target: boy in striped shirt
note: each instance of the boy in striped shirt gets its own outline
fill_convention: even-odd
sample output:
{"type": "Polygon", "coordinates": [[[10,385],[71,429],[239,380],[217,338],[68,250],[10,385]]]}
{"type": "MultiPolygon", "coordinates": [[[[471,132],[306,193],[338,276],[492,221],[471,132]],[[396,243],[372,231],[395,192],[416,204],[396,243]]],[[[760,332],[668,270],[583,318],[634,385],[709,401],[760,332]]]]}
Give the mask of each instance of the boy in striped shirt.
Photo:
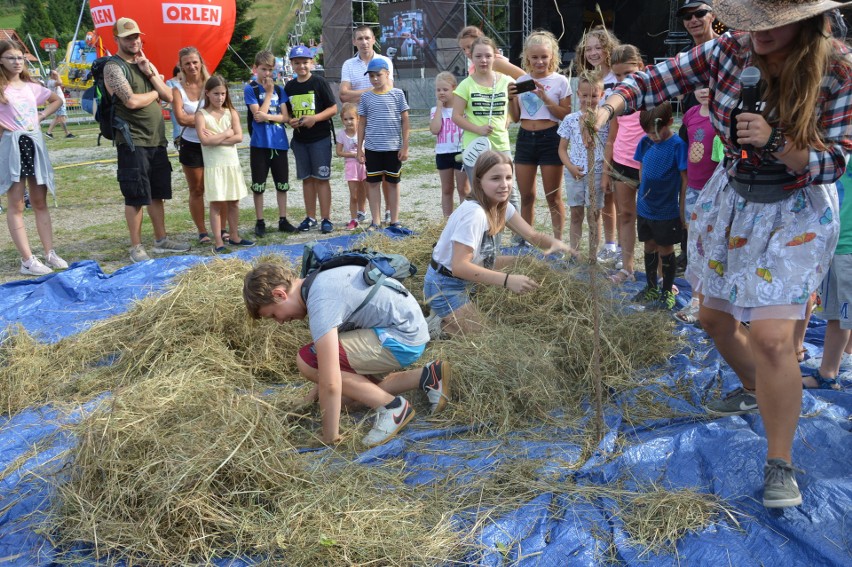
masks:
{"type": "Polygon", "coordinates": [[[387,207],[390,212],[390,227],[401,228],[399,220],[399,185],[402,163],[408,159],[409,137],[409,108],[402,90],[391,86],[388,63],[382,59],[374,58],[369,64],[366,73],[369,77],[372,89],[362,94],[358,107],[359,122],[358,127],[358,139],[365,142],[358,148],[358,160],[366,165],[368,190],[368,199],[370,206],[372,219],[368,232],[380,228],[381,216],[381,183],[384,178],[391,186],[387,199],[387,207]]]}

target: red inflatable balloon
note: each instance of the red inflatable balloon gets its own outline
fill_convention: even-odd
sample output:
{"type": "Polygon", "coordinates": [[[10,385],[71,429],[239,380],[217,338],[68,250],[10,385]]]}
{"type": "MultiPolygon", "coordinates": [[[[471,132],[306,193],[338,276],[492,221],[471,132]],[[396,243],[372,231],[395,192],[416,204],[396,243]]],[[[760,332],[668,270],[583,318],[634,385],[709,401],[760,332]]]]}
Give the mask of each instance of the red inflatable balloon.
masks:
{"type": "Polygon", "coordinates": [[[143,0],[90,0],[90,9],[95,27],[106,48],[115,54],[117,50],[112,27],[118,18],[127,17],[136,21],[142,33],[143,51],[165,77],[170,79],[173,67],[178,63],[178,51],[185,46],[195,46],[200,51],[208,69],[212,72],[219,64],[231,38],[236,20],[235,0],[181,0],[177,2],[167,2],[143,0]]]}

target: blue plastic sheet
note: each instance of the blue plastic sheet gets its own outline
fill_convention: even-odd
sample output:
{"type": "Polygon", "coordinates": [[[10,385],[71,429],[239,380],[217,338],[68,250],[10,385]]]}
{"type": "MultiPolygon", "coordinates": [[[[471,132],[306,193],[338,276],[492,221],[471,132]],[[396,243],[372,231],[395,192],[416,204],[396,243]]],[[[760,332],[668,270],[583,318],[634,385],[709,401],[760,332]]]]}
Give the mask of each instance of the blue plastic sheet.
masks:
{"type": "MultiPolygon", "coordinates": [[[[686,382],[692,387],[684,399],[669,399],[656,389],[659,398],[688,417],[630,425],[622,417],[621,409],[634,402],[630,394],[617,399],[606,415],[606,433],[598,449],[587,461],[581,462],[581,448],[571,442],[569,432],[554,430],[537,442],[513,438],[475,441],[457,436],[466,428],[435,430],[417,421],[395,440],[360,454],[360,461],[368,465],[389,458],[403,458],[412,472],[408,482],[413,488],[426,486],[451,474],[486,475],[511,459],[534,459],[576,483],[590,485],[622,484],[627,490],[641,490],[653,485],[669,489],[688,488],[718,495],[737,513],[739,525],[721,515],[711,527],[681,539],[674,554],[650,555],[630,542],[615,502],[603,498],[592,502],[544,492],[510,513],[491,519],[476,535],[482,550],[466,559],[472,564],[537,566],[600,565],[612,560],[625,565],[851,565],[852,549],[848,534],[848,515],[852,510],[851,441],[852,407],[848,382],[843,391],[805,391],[801,418],[794,445],[794,462],[806,472],[798,477],[804,505],[779,511],[766,510],[760,502],[766,446],[762,422],[758,415],[709,419],[700,407],[709,397],[734,388],[738,380],[700,329],[678,325],[688,345],[657,371],[667,383],[686,382]],[[575,464],[568,470],[561,467],[564,462],[575,464]]],[[[163,289],[174,275],[207,257],[181,256],[135,264],[106,276],[94,262],[79,262],[63,273],[0,286],[0,326],[18,323],[48,342],[83,330],[96,321],[125,311],[132,301],[163,289]]],[[[48,539],[37,531],[38,521],[49,512],[49,487],[44,475],[61,474],[62,460],[55,458],[75,441],[62,431],[61,424],[79,419],[87,407],[72,416],[60,415],[48,408],[33,408],[12,418],[0,417],[0,561],[13,566],[51,565],[56,554],[48,539]]],[[[246,249],[235,254],[245,259],[275,251],[299,258],[301,245],[246,249]]],[[[820,354],[825,327],[812,322],[806,345],[811,356],[820,354]]],[[[689,286],[680,280],[679,306],[689,299],[689,286]]],[[[467,531],[475,518],[459,517],[459,530],[467,531]]],[[[626,286],[627,298],[641,288],[639,283],[626,286]]],[[[252,564],[237,557],[221,565],[252,564]]],[[[332,241],[344,247],[350,240],[342,236],[332,241]]]]}

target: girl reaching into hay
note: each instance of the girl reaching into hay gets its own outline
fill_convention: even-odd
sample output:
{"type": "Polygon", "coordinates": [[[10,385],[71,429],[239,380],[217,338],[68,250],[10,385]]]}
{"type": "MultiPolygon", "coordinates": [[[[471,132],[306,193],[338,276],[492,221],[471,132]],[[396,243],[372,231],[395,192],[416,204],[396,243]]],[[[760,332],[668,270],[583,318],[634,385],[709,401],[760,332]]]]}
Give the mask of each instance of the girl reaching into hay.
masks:
{"type": "Polygon", "coordinates": [[[519,294],[535,290],[540,285],[525,275],[499,272],[515,258],[508,256],[497,256],[500,245],[499,235],[506,226],[548,254],[560,252],[576,255],[575,251],[563,242],[533,229],[508,201],[513,185],[513,164],[510,157],[501,152],[485,151],[478,159],[474,167],[472,191],[465,202],[451,215],[434,248],[424,283],[424,296],[428,300],[434,316],[440,317],[442,330],[450,335],[481,330],[483,325],[479,314],[470,302],[470,291],[474,283],[501,286],[519,294]]]}

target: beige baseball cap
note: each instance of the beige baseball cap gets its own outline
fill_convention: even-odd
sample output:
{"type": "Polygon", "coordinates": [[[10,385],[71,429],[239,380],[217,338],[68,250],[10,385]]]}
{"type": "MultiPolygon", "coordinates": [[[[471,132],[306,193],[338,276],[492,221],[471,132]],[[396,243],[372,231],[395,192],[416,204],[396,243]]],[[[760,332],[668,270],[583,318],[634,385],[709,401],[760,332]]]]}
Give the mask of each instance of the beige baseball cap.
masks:
{"type": "Polygon", "coordinates": [[[121,38],[136,34],[143,34],[135,21],[129,18],[122,17],[117,20],[113,27],[113,36],[121,38]]]}

